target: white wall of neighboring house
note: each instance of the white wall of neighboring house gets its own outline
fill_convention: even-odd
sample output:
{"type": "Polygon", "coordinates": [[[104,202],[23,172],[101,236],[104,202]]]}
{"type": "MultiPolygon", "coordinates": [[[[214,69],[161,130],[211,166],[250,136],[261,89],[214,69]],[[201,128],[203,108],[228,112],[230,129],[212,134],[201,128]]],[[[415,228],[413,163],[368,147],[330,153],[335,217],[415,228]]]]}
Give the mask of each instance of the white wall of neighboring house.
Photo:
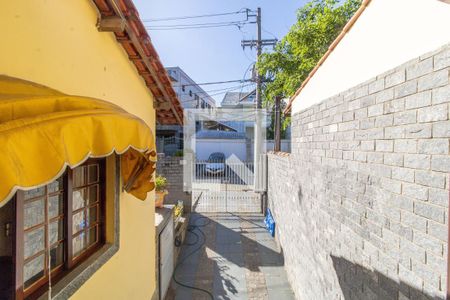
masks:
{"type": "Polygon", "coordinates": [[[292,113],[296,113],[339,93],[368,80],[403,63],[450,42],[450,5],[437,0],[372,0],[368,6],[350,30],[341,41],[293,102],[292,113]]]}
{"type": "MultiPolygon", "coordinates": [[[[245,140],[241,139],[197,139],[196,142],[196,153],[197,159],[202,160],[208,159],[209,155],[214,152],[220,152],[224,153],[227,158],[233,154],[237,156],[241,161],[246,161],[247,157],[246,147],[245,140]]],[[[291,145],[290,140],[281,140],[281,151],[286,152],[290,152],[290,147],[291,145]]],[[[266,140],[266,151],[273,151],[274,147],[274,140],[266,140]]],[[[250,141],[251,145],[253,146],[253,141],[250,141]]]]}
{"type": "Polygon", "coordinates": [[[242,161],[246,161],[246,143],[245,139],[197,139],[195,152],[198,160],[207,160],[210,154],[214,152],[220,152],[224,153],[225,157],[228,158],[233,154],[237,157],[242,161]]]}

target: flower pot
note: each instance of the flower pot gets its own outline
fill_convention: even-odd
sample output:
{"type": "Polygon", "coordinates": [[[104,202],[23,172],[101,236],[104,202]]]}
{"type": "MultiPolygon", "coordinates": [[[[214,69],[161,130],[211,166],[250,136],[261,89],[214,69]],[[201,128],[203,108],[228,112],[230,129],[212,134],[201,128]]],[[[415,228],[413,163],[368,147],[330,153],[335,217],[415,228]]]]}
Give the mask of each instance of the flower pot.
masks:
{"type": "Polygon", "coordinates": [[[168,193],[169,192],[165,190],[163,191],[156,191],[155,194],[155,207],[162,208],[164,204],[164,198],[168,193]]]}

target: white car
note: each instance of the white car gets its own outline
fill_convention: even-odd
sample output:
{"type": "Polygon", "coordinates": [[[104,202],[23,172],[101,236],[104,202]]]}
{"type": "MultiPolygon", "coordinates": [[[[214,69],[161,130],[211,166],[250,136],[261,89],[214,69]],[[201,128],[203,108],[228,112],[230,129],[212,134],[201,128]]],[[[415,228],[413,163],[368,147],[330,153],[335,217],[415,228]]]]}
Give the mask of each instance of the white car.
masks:
{"type": "Polygon", "coordinates": [[[217,175],[222,174],[225,172],[225,157],[224,153],[218,152],[213,152],[209,157],[205,166],[205,170],[207,174],[213,175],[217,175]]]}

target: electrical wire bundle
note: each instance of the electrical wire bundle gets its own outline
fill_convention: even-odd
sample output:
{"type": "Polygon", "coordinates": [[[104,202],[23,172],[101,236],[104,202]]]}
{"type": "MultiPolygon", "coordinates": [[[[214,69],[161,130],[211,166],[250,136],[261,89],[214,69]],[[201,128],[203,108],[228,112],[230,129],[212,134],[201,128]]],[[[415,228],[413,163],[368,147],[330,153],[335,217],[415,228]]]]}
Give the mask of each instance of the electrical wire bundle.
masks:
{"type": "Polygon", "coordinates": [[[234,26],[239,29],[243,27],[244,25],[253,23],[255,22],[249,21],[249,14],[250,10],[248,8],[244,8],[237,11],[231,12],[220,13],[199,15],[187,16],[174,17],[151,19],[143,19],[144,24],[152,24],[146,27],[146,29],[151,30],[173,30],[196,29],[213,28],[234,26]],[[164,22],[180,20],[186,20],[202,18],[220,17],[224,16],[235,15],[239,15],[241,14],[245,14],[247,18],[239,20],[234,20],[215,22],[193,23],[163,24],[165,25],[154,25],[151,23],[160,22],[164,22]]]}

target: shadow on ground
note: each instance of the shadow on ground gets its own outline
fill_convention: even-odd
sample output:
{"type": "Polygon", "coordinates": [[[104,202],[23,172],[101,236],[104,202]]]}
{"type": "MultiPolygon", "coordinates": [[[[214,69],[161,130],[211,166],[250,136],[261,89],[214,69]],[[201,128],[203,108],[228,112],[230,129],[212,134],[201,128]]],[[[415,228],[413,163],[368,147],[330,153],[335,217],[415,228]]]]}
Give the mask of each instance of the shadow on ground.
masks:
{"type": "MultiPolygon", "coordinates": [[[[295,299],[285,273],[283,253],[263,226],[263,216],[254,214],[235,214],[231,213],[205,214],[193,213],[190,220],[191,229],[188,233],[186,241],[178,261],[182,262],[177,268],[175,277],[182,285],[178,284],[172,280],[166,299],[178,299],[183,300],[196,299],[219,299],[223,300],[240,299],[271,299],[282,300],[295,299]],[[193,289],[185,286],[198,288],[193,289]]],[[[425,294],[421,290],[401,281],[395,281],[376,271],[368,270],[341,257],[331,256],[340,287],[345,299],[381,299],[385,300],[394,299],[414,299],[423,300],[440,299],[425,294]]]]}
{"type": "Polygon", "coordinates": [[[201,291],[185,287],[172,281],[171,287],[165,299],[211,299],[206,290],[216,299],[295,299],[285,274],[283,253],[263,226],[263,216],[259,214],[240,215],[229,213],[220,213],[212,215],[195,213],[191,215],[190,223],[192,231],[188,232],[186,243],[183,247],[178,261],[182,262],[177,268],[175,275],[176,280],[184,285],[191,286],[205,290],[201,291]]]}
{"type": "Polygon", "coordinates": [[[392,300],[403,299],[426,300],[437,299],[442,299],[444,298],[432,297],[427,295],[420,290],[411,286],[406,283],[401,281],[397,282],[376,271],[372,271],[367,269],[362,266],[353,263],[341,257],[331,256],[341,289],[344,295],[345,299],[349,300],[374,299],[392,300]]]}

